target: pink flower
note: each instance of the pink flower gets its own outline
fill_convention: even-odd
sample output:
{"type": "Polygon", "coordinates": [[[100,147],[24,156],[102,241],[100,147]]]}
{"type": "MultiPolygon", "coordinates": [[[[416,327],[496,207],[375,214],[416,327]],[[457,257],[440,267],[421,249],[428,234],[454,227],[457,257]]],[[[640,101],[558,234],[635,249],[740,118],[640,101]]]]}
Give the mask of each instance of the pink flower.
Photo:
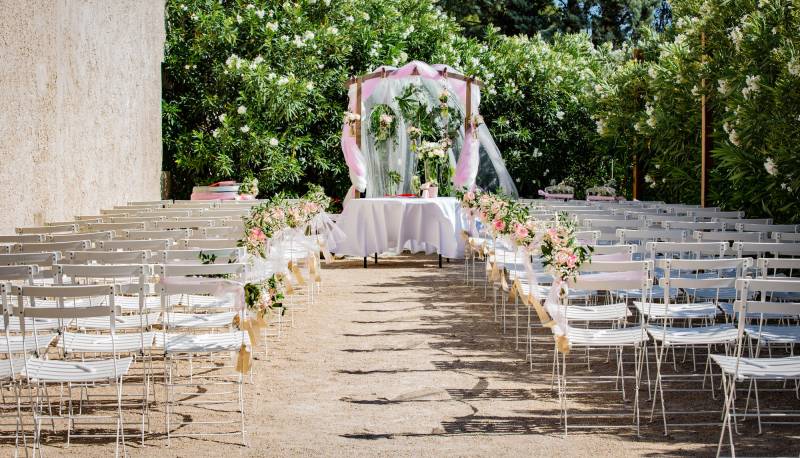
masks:
{"type": "Polygon", "coordinates": [[[255,227],[250,230],[250,238],[254,240],[261,241],[263,241],[267,239],[266,235],[264,233],[260,228],[256,227],[255,227]]]}
{"type": "Polygon", "coordinates": [[[572,254],[568,256],[566,266],[573,270],[576,266],[578,258],[575,254],[572,254]]]}
{"type": "Polygon", "coordinates": [[[528,229],[524,225],[519,223],[515,223],[514,228],[514,232],[516,237],[521,240],[527,237],[529,233],[528,229]]]}
{"type": "Polygon", "coordinates": [[[469,202],[470,202],[474,201],[475,197],[475,194],[471,191],[469,191],[464,194],[464,201],[469,202]]]}
{"type": "Polygon", "coordinates": [[[502,231],[505,227],[505,223],[504,221],[500,219],[497,219],[492,222],[493,227],[498,231],[502,231]]]}

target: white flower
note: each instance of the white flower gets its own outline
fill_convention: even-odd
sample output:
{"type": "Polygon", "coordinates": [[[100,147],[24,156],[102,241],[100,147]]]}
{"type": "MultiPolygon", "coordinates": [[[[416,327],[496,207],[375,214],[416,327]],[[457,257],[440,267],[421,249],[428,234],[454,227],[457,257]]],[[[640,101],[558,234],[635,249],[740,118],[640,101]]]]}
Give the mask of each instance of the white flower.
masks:
{"type": "Polygon", "coordinates": [[[696,85],[694,85],[691,91],[692,95],[694,96],[698,96],[700,91],[699,92],[699,87],[696,85]]]}
{"type": "Polygon", "coordinates": [[[556,114],[557,119],[562,120],[563,120],[564,116],[565,115],[563,111],[559,110],[556,114]]]}
{"type": "Polygon", "coordinates": [[[240,128],[240,131],[244,133],[248,133],[250,130],[249,126],[247,125],[245,125],[240,128]]]}
{"type": "Polygon", "coordinates": [[[718,82],[718,91],[720,94],[727,95],[729,94],[731,89],[730,85],[727,80],[721,78],[718,82]]]}
{"type": "Polygon", "coordinates": [[[328,28],[328,32],[333,35],[337,35],[339,31],[337,27],[332,26],[328,28]]]}
{"type": "Polygon", "coordinates": [[[649,175],[645,175],[644,180],[647,183],[654,183],[654,181],[652,177],[648,174],[649,175]]]}
{"type": "Polygon", "coordinates": [[[537,148],[534,148],[532,155],[533,158],[538,158],[542,156],[542,152],[537,148]]]}
{"type": "Polygon", "coordinates": [[[354,20],[353,16],[347,16],[345,19],[346,21],[351,23],[355,21],[354,20]]]}
{"type": "Polygon", "coordinates": [[[237,109],[237,113],[241,115],[245,114],[247,112],[247,108],[243,105],[240,105],[237,109]]]}
{"type": "Polygon", "coordinates": [[[190,65],[189,66],[188,64],[184,66],[185,71],[186,70],[189,70],[191,68],[190,65]]]}
{"type": "Polygon", "coordinates": [[[749,98],[751,94],[755,94],[755,93],[759,92],[760,88],[759,84],[761,77],[758,75],[748,75],[746,78],[746,87],[742,89],[742,93],[745,98],[749,98]]]}
{"type": "Polygon", "coordinates": [[[284,85],[288,83],[289,82],[288,78],[284,76],[284,77],[279,78],[277,82],[280,85],[284,85]]]}
{"type": "Polygon", "coordinates": [[[402,51],[398,56],[398,60],[402,63],[407,61],[408,59],[408,55],[406,52],[402,51]]]}
{"type": "Polygon", "coordinates": [[[269,141],[270,146],[277,147],[279,143],[278,139],[274,137],[272,137],[269,141]]]}
{"type": "Polygon", "coordinates": [[[264,60],[262,56],[261,55],[257,55],[253,60],[253,64],[257,65],[261,64],[264,60]]]}
{"type": "Polygon", "coordinates": [[[729,33],[729,37],[734,44],[737,51],[739,51],[741,43],[743,39],[743,34],[740,28],[737,26],[731,29],[729,33]]]}
{"type": "Polygon", "coordinates": [[[365,21],[369,21],[370,19],[370,15],[368,13],[364,12],[362,16],[365,21]]]}
{"type": "Polygon", "coordinates": [[[648,74],[652,80],[657,78],[657,72],[655,68],[651,66],[648,70],[648,74]]]}
{"type": "Polygon", "coordinates": [[[265,15],[265,11],[261,9],[260,9],[255,12],[256,16],[260,19],[263,19],[265,15]]]}
{"type": "Polygon", "coordinates": [[[237,14],[236,19],[237,23],[241,24],[243,19],[242,18],[241,16],[237,14]]]}
{"type": "Polygon", "coordinates": [[[788,186],[786,183],[781,183],[781,189],[786,190],[788,186]]]}
{"type": "Polygon", "coordinates": [[[236,65],[238,66],[239,57],[235,54],[231,54],[226,60],[226,66],[230,67],[236,65]]]}
{"type": "Polygon", "coordinates": [[[309,81],[306,85],[306,89],[309,91],[313,90],[314,88],[314,83],[311,81],[309,81]]]}
{"type": "Polygon", "coordinates": [[[278,24],[275,22],[268,22],[266,25],[267,28],[273,32],[274,32],[278,30],[278,24]]]}
{"type": "Polygon", "coordinates": [[[604,135],[606,132],[606,121],[601,118],[596,120],[596,130],[599,135],[604,135]]]}
{"type": "Polygon", "coordinates": [[[774,176],[776,176],[778,172],[777,166],[772,158],[767,158],[767,159],[764,164],[764,167],[769,175],[774,176]]]}
{"type": "Polygon", "coordinates": [[[185,4],[181,4],[180,7],[183,11],[187,11],[188,9],[188,8],[185,4]]]}
{"type": "Polygon", "coordinates": [[[729,134],[729,141],[735,146],[740,146],[740,139],[736,131],[732,128],[731,127],[729,134]]]}
{"type": "Polygon", "coordinates": [[[788,72],[793,76],[800,76],[800,62],[797,58],[793,58],[787,65],[788,69],[788,72]]]}
{"type": "Polygon", "coordinates": [[[646,121],[649,127],[654,128],[656,127],[656,120],[654,116],[649,116],[651,117],[648,117],[647,121],[646,121]]]}
{"type": "Polygon", "coordinates": [[[313,40],[315,38],[315,34],[311,31],[306,31],[303,36],[303,39],[307,41],[309,40],[313,40]]]}
{"type": "Polygon", "coordinates": [[[253,9],[256,7],[252,4],[247,4],[246,9],[253,9]]]}
{"type": "Polygon", "coordinates": [[[222,113],[224,114],[219,115],[218,119],[219,119],[220,122],[224,123],[226,119],[226,114],[222,113]]]}
{"type": "Polygon", "coordinates": [[[219,136],[219,129],[215,129],[212,131],[212,135],[215,139],[216,138],[219,136]]]}
{"type": "Polygon", "coordinates": [[[305,47],[305,42],[301,36],[297,35],[295,35],[293,40],[295,45],[296,46],[300,48],[305,47]]]}
{"type": "Polygon", "coordinates": [[[660,169],[660,164],[654,164],[655,169],[658,169],[656,170],[660,169]]]}

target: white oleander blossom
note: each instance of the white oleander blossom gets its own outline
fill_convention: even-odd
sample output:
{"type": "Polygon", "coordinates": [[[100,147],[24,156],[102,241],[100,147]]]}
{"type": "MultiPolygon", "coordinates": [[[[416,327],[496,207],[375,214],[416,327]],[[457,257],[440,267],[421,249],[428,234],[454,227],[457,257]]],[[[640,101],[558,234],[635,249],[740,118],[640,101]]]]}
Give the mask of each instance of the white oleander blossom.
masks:
{"type": "Polygon", "coordinates": [[[226,114],[222,113],[224,114],[219,115],[218,118],[221,123],[224,123],[226,119],[226,114]]]}
{"type": "Polygon", "coordinates": [[[265,11],[261,9],[260,9],[255,12],[256,16],[260,19],[263,19],[265,15],[265,11]]]}
{"type": "Polygon", "coordinates": [[[562,111],[560,110],[556,112],[556,118],[560,120],[563,120],[565,115],[566,114],[562,111]]]}
{"type": "Polygon", "coordinates": [[[787,65],[787,69],[790,75],[795,76],[800,76],[800,62],[797,58],[793,58],[787,65]]]}
{"type": "Polygon", "coordinates": [[[271,30],[272,32],[276,32],[278,29],[278,24],[275,22],[268,22],[266,25],[267,29],[271,30]]]}
{"type": "Polygon", "coordinates": [[[278,146],[279,142],[277,138],[273,137],[269,140],[269,142],[270,146],[274,147],[278,146]]]}
{"type": "Polygon", "coordinates": [[[737,147],[740,146],[741,142],[737,132],[732,128],[731,127],[729,133],[728,131],[728,136],[730,143],[737,147]]]}
{"type": "Polygon", "coordinates": [[[758,93],[760,89],[760,85],[759,85],[761,78],[759,75],[748,75],[746,78],[746,87],[742,89],[742,93],[745,98],[749,98],[752,95],[758,93]]]}
{"type": "Polygon", "coordinates": [[[606,122],[605,120],[601,118],[596,120],[596,129],[598,134],[603,136],[606,132],[606,122]]]}
{"type": "Polygon", "coordinates": [[[250,129],[248,125],[245,125],[241,127],[240,130],[242,133],[247,133],[251,130],[250,129]]]}
{"type": "Polygon", "coordinates": [[[212,135],[215,139],[216,138],[219,136],[219,129],[215,129],[212,131],[212,135]]]}
{"type": "Polygon", "coordinates": [[[651,79],[656,79],[657,77],[657,72],[655,68],[651,66],[648,70],[648,74],[651,79]]]}
{"type": "Polygon", "coordinates": [[[737,26],[730,29],[729,36],[735,47],[737,51],[739,51],[743,38],[743,34],[740,28],[737,26]]]}
{"type": "Polygon", "coordinates": [[[243,105],[240,105],[237,109],[237,113],[241,115],[245,114],[247,112],[247,108],[243,105]]]}
{"type": "Polygon", "coordinates": [[[729,82],[728,81],[724,79],[720,79],[718,82],[718,92],[723,95],[727,95],[729,94],[731,90],[731,86],[729,82]]]}
{"type": "Polygon", "coordinates": [[[261,55],[257,55],[253,60],[253,64],[257,65],[261,64],[264,60],[262,56],[261,55]]]}
{"type": "Polygon", "coordinates": [[[532,155],[533,158],[537,158],[542,157],[543,154],[538,148],[534,148],[532,155]]]}
{"type": "Polygon", "coordinates": [[[767,159],[764,164],[764,167],[768,174],[772,176],[776,176],[778,174],[778,170],[777,166],[772,158],[767,158],[767,159]]]}

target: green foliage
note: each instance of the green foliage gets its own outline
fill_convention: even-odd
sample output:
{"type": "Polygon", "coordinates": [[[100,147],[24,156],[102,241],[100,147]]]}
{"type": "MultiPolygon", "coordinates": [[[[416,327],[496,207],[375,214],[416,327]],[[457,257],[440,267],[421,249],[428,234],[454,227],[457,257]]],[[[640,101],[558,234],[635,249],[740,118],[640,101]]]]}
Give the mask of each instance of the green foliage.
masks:
{"type": "Polygon", "coordinates": [[[646,186],[645,198],[696,203],[699,199],[701,96],[706,95],[711,112],[713,151],[710,188],[713,203],[727,208],[746,210],[748,216],[770,216],[779,221],[800,221],[800,203],[797,192],[800,185],[800,144],[796,139],[800,126],[800,59],[797,52],[800,47],[800,11],[788,0],[706,0],[675,0],[673,4],[674,26],[659,36],[646,29],[639,44],[645,62],[628,62],[613,69],[598,90],[598,128],[611,148],[617,148],[622,156],[640,155],[646,186]]]}
{"type": "Polygon", "coordinates": [[[258,179],[264,196],[279,190],[295,191],[302,182],[319,183],[340,196],[348,186],[348,176],[340,148],[341,121],[348,102],[344,83],[349,76],[363,73],[383,64],[401,64],[411,59],[429,60],[435,50],[458,31],[455,23],[442,15],[429,0],[328,0],[292,2],[265,1],[169,0],[167,6],[167,33],[163,113],[163,126],[165,167],[173,172],[177,197],[186,197],[193,186],[223,179],[240,179],[251,174],[258,179]]]}

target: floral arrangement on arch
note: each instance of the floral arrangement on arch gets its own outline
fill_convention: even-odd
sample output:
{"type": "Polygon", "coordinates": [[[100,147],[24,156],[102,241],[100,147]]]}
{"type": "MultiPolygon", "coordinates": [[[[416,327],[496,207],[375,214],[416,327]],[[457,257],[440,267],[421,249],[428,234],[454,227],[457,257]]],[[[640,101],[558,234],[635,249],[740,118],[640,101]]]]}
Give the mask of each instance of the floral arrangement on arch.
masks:
{"type": "Polygon", "coordinates": [[[377,141],[383,142],[388,140],[393,137],[395,134],[397,122],[395,114],[389,106],[384,104],[381,104],[374,107],[370,115],[370,129],[373,133],[377,141]]]}

